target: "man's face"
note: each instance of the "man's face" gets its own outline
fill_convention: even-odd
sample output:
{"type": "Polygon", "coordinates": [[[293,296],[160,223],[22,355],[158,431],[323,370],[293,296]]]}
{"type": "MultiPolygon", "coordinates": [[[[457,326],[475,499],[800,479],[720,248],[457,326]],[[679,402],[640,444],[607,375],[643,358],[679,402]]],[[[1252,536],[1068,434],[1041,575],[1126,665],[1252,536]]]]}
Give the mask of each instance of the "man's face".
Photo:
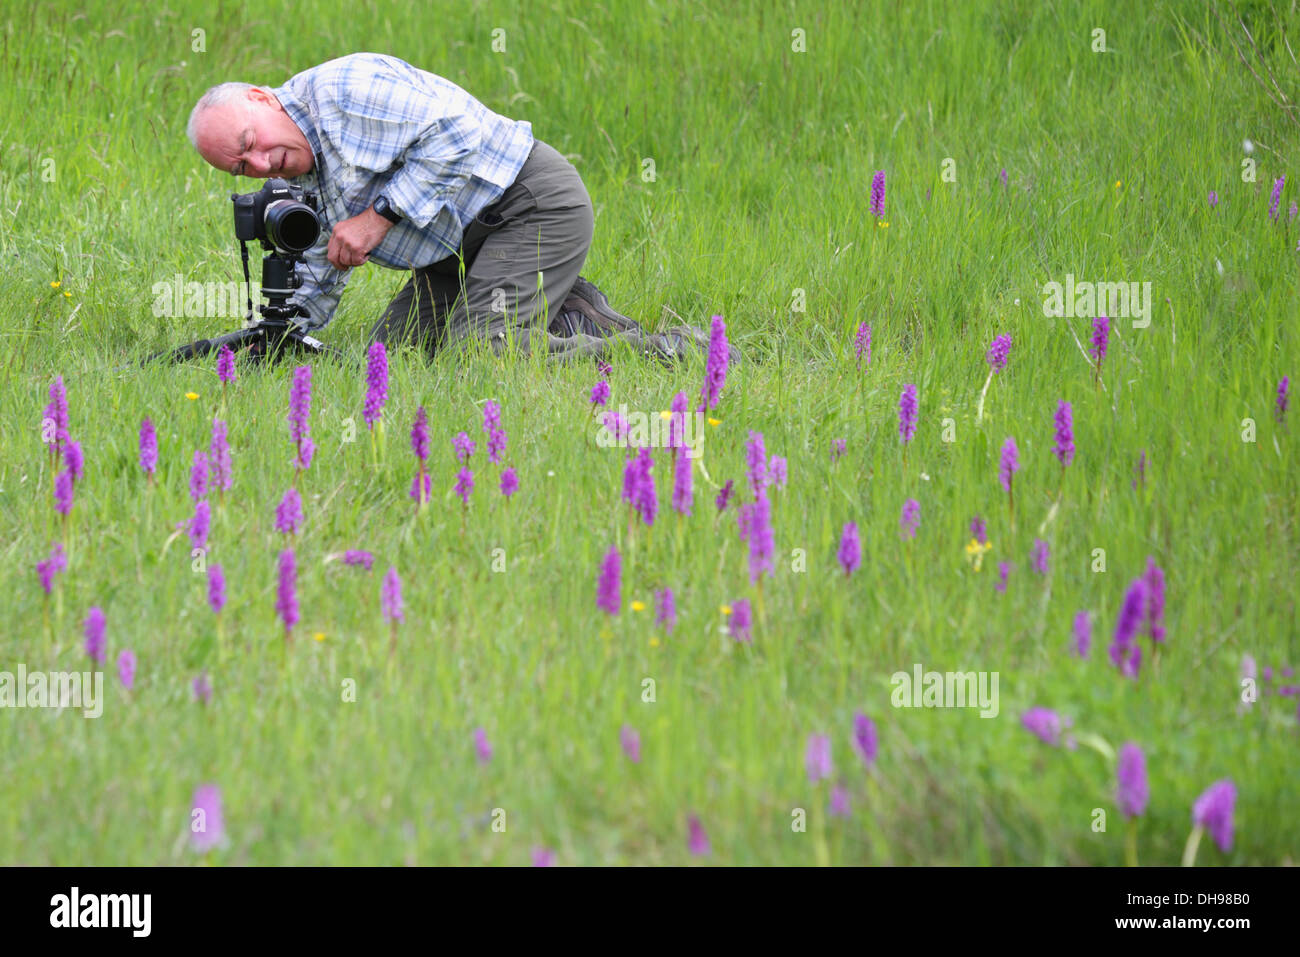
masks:
{"type": "Polygon", "coordinates": [[[314,159],[309,142],[273,95],[257,89],[249,89],[245,99],[209,108],[201,114],[196,138],[199,154],[212,166],[232,174],[264,179],[271,177],[292,178],[312,170],[314,159]]]}

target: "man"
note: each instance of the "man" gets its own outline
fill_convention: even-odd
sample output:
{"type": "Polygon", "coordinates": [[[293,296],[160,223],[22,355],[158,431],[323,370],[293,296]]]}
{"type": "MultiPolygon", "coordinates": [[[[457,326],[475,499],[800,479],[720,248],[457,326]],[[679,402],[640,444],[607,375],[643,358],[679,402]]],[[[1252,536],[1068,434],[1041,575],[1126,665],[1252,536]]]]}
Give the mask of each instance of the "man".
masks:
{"type": "Polygon", "coordinates": [[[524,352],[540,347],[556,359],[604,355],[611,341],[624,340],[638,351],[669,360],[707,346],[707,333],[687,326],[652,335],[610,308],[604,295],[579,274],[592,239],[592,203],[575,168],[550,146],[533,138],[530,123],[502,118],[453,83],[390,56],[359,52],[304,71],[276,89],[231,82],[210,88],[192,110],[186,134],[206,162],[235,176],[280,177],[317,194],[321,202],[322,236],[299,270],[304,284],[289,301],[303,312],[302,329],[317,330],[332,320],[350,270],[369,261],[414,273],[372,329],[369,338],[393,345],[411,340],[431,351],[469,337],[483,338],[498,350],[512,337],[524,352]]]}

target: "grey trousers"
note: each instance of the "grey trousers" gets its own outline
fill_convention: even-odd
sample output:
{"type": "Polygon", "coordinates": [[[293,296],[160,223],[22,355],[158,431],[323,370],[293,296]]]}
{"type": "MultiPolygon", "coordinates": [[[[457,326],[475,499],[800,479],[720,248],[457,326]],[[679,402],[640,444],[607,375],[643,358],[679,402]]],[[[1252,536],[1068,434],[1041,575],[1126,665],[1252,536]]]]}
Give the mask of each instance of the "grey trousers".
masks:
{"type": "Polygon", "coordinates": [[[514,183],[493,203],[484,208],[466,228],[458,254],[412,272],[412,276],[370,332],[370,341],[380,340],[390,347],[406,342],[416,343],[430,353],[469,338],[484,340],[497,352],[504,351],[510,338],[523,354],[542,348],[552,360],[604,356],[611,338],[625,338],[640,351],[640,328],[607,339],[581,333],[560,337],[548,331],[579,275],[592,240],[594,221],[591,200],[575,167],[549,145],[537,140],[514,183]]]}

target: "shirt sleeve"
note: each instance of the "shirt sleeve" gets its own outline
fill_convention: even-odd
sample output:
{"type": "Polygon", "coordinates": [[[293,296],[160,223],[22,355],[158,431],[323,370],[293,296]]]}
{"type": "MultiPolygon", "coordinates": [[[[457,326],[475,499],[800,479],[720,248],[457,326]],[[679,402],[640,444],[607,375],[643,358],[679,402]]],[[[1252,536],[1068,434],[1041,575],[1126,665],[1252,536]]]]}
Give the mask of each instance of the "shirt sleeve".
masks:
{"type": "Polygon", "coordinates": [[[299,327],[307,331],[321,329],[331,321],[339,303],[351,270],[340,270],[331,265],[326,257],[328,246],[328,234],[322,240],[304,254],[302,263],[297,266],[297,274],[301,279],[301,285],[287,302],[302,307],[310,316],[298,321],[299,327]]]}
{"type": "Polygon", "coordinates": [[[317,90],[319,112],[343,160],[351,165],[375,174],[392,174],[382,190],[397,212],[419,230],[429,226],[465,185],[475,169],[482,146],[482,131],[465,104],[453,94],[430,85],[418,72],[398,62],[364,59],[339,72],[335,81],[317,90]]]}

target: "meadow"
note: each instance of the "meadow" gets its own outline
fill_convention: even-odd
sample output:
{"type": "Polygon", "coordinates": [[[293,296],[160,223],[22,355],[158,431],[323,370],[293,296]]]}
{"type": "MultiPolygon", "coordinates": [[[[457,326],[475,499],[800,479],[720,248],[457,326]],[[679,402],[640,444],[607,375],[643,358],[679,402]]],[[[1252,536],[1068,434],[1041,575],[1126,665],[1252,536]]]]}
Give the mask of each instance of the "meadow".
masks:
{"type": "Polygon", "coordinates": [[[1288,4],[1039,2],[797,3],[565,3],[185,2],[160,6],[84,0],[0,12],[0,595],[0,671],[103,671],[103,714],[0,707],[0,864],[1178,864],[1288,864],[1300,856],[1297,569],[1300,565],[1300,425],[1278,390],[1296,376],[1300,243],[1296,176],[1299,14],[1288,4]],[[219,378],[215,359],[139,367],[142,356],[238,325],[228,318],[156,318],[154,284],[241,280],[228,197],[261,186],[206,167],[184,137],[190,107],[207,86],[234,78],[275,86],[300,70],[359,49],[388,53],[448,78],[574,160],[596,205],[596,234],[584,271],[621,311],[654,328],[721,319],[743,358],[710,397],[703,356],[671,368],[622,352],[597,365],[548,366],[541,358],[390,350],[382,426],[366,423],[366,331],[407,276],[370,266],[356,270],[324,339],[353,358],[310,362],[311,463],[298,469],[288,417],[299,360],[219,378]],[[605,410],[662,422],[677,395],[704,419],[688,515],[673,507],[674,449],[650,448],[652,489],[623,500],[629,450],[602,437],[605,410]],[[968,707],[899,707],[896,675],[932,672],[998,675],[996,716],[968,707]],[[1149,315],[1109,315],[1100,362],[1096,307],[1051,316],[1049,283],[1134,283],[1151,291],[1149,315]],[[227,427],[231,486],[192,495],[195,453],[211,451],[214,418],[227,427]],[[427,420],[431,500],[417,507],[411,434],[421,408],[427,420]],[[277,509],[292,486],[302,497],[301,527],[277,531],[277,509]],[[488,402],[499,405],[505,452],[488,462],[488,402]],[[282,555],[291,550],[297,619],[286,629],[282,555]],[[138,436],[147,417],[157,431],[156,468],[142,469],[138,436]],[[211,527],[196,554],[189,527],[203,500],[211,527]],[[67,428],[49,423],[57,382],[66,390],[67,428]],[[45,590],[38,568],[59,546],[66,559],[45,590]],[[214,564],[226,582],[220,614],[209,603],[214,564]],[[1060,402],[1069,402],[1071,455],[1062,453],[1060,402]],[[463,430],[477,445],[462,463],[452,441],[463,430]],[[672,590],[676,621],[660,620],[663,590],[672,590]],[[393,619],[391,571],[401,583],[401,621],[393,619]],[[66,443],[85,459],[73,483],[66,443]]]}

